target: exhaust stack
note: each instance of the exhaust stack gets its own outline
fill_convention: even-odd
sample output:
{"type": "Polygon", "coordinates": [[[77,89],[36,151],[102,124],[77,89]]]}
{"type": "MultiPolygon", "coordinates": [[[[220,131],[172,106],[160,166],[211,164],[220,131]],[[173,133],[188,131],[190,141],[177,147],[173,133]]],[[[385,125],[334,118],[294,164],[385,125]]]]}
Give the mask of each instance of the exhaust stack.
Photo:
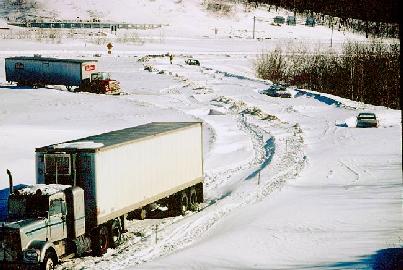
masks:
{"type": "Polygon", "coordinates": [[[7,168],[7,173],[9,177],[9,193],[12,194],[14,193],[13,186],[13,182],[11,173],[7,168]]]}

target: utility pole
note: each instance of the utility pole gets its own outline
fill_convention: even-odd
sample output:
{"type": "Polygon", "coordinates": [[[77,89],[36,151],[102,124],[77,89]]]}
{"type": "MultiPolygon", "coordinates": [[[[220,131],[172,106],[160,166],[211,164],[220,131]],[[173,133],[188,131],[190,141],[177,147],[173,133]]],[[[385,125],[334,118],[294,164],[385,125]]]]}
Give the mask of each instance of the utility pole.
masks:
{"type": "Polygon", "coordinates": [[[255,39],[255,24],[256,18],[254,15],[253,20],[253,39],[255,39]]]}
{"type": "Polygon", "coordinates": [[[331,30],[332,30],[331,34],[330,47],[332,47],[332,43],[333,31],[334,28],[333,17],[330,17],[330,25],[328,26],[331,26],[331,30]]]}

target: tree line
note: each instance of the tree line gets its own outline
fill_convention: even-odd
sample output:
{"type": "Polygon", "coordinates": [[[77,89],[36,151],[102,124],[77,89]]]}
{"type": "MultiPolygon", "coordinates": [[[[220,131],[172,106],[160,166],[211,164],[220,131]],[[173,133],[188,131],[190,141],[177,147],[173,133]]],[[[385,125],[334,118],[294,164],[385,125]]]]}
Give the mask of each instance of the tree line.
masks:
{"type": "Polygon", "coordinates": [[[400,20],[399,7],[399,0],[385,0],[381,1],[377,0],[308,0],[247,0],[248,3],[261,4],[266,4],[284,8],[300,14],[304,14],[317,17],[323,19],[325,15],[339,18],[339,26],[343,26],[361,32],[365,32],[367,37],[370,33],[375,36],[400,37],[400,29],[399,24],[400,20]]]}
{"type": "Polygon", "coordinates": [[[352,42],[345,44],[341,54],[337,54],[333,52],[325,52],[317,51],[312,53],[303,48],[295,49],[293,51],[283,52],[280,48],[268,53],[262,53],[258,58],[255,65],[256,72],[258,77],[276,82],[285,82],[301,88],[311,89],[320,92],[327,93],[357,101],[396,109],[400,109],[400,44],[386,44],[378,41],[374,41],[369,44],[364,44],[352,42]]]}
{"type": "Polygon", "coordinates": [[[297,12],[303,12],[307,10],[309,11],[321,13],[341,18],[352,18],[376,22],[395,23],[399,23],[399,0],[385,0],[381,1],[377,0],[331,0],[247,0],[251,3],[263,3],[282,7],[291,10],[295,8],[297,12]]]}

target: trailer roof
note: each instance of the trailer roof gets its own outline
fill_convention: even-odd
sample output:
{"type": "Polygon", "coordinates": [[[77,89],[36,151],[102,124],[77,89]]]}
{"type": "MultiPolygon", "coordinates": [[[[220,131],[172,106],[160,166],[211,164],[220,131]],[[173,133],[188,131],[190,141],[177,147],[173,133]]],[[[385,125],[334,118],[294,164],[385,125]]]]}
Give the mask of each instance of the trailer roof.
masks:
{"type": "Polygon", "coordinates": [[[58,150],[67,151],[92,152],[105,148],[111,147],[129,142],[146,138],[180,129],[189,127],[197,124],[201,124],[201,122],[154,122],[138,126],[109,132],[87,137],[52,145],[36,148],[36,152],[45,152],[58,150]]]}
{"type": "Polygon", "coordinates": [[[27,60],[33,60],[51,62],[60,62],[79,63],[92,62],[96,62],[99,61],[95,59],[89,60],[91,59],[65,59],[46,57],[42,57],[36,56],[32,57],[24,56],[17,56],[15,57],[9,57],[4,59],[9,60],[18,60],[22,61],[27,60]]]}

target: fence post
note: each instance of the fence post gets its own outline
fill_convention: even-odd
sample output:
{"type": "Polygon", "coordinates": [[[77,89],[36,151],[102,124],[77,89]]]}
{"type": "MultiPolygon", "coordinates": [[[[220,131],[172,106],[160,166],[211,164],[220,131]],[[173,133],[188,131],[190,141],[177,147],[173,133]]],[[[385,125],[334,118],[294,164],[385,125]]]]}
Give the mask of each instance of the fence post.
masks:
{"type": "Polygon", "coordinates": [[[158,230],[158,224],[156,224],[155,227],[155,244],[157,244],[158,238],[157,234],[158,230]]]}
{"type": "Polygon", "coordinates": [[[254,15],[253,20],[253,39],[255,39],[255,24],[256,18],[254,15]]]}
{"type": "Polygon", "coordinates": [[[260,170],[258,173],[258,180],[257,184],[260,185],[260,170]]]}

